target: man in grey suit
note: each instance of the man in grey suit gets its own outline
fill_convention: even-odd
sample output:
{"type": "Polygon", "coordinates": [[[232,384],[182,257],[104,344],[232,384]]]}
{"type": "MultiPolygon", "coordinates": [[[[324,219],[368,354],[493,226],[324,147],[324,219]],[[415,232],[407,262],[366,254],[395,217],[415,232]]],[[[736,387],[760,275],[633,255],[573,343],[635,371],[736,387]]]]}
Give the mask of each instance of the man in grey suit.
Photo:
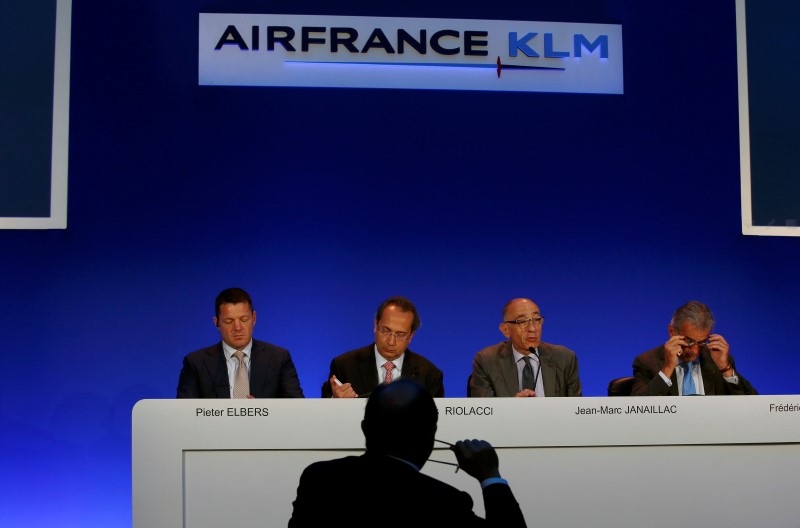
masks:
{"type": "Polygon", "coordinates": [[[498,328],[508,340],[483,349],[476,354],[473,361],[473,371],[470,379],[468,397],[571,397],[583,396],[579,378],[576,354],[563,346],[541,342],[543,318],[537,305],[529,299],[519,298],[508,301],[503,310],[503,319],[498,328]]]}

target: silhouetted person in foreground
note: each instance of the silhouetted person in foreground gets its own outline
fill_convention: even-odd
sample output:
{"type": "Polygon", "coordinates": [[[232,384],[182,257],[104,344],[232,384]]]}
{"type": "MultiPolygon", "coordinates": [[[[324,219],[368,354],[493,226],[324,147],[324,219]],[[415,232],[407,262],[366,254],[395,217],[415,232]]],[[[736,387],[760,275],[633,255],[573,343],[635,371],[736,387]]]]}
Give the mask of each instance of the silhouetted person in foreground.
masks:
{"type": "Polygon", "coordinates": [[[306,468],[301,475],[289,528],[318,527],[330,524],[351,527],[401,527],[405,528],[491,526],[513,528],[526,526],[522,512],[507,482],[500,477],[498,456],[494,448],[484,440],[463,440],[451,447],[461,469],[482,483],[486,520],[473,513],[473,501],[469,494],[420,472],[432,452],[437,428],[438,412],[432,396],[415,380],[402,378],[391,383],[379,385],[369,397],[361,425],[366,441],[366,451],[363,455],[313,463],[306,468]]]}

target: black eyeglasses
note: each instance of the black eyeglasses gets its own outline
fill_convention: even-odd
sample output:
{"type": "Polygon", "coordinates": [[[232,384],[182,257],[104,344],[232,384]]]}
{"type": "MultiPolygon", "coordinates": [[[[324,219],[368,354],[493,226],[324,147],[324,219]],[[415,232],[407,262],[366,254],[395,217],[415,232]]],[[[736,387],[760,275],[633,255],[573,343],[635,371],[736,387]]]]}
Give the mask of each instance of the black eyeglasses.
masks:
{"type": "Polygon", "coordinates": [[[523,329],[526,329],[529,325],[533,325],[534,328],[540,327],[543,321],[543,317],[539,316],[525,319],[521,319],[513,320],[503,321],[503,323],[508,324],[513,324],[518,326],[523,329]]]}
{"type": "MultiPolygon", "coordinates": [[[[454,466],[456,467],[455,472],[456,474],[460,468],[458,464],[454,463],[436,460],[432,459],[428,459],[429,462],[433,462],[447,465],[454,466]]],[[[452,447],[455,445],[448,442],[436,439],[434,439],[435,442],[439,442],[448,446],[452,447]]]]}
{"type": "Polygon", "coordinates": [[[684,341],[686,342],[686,345],[681,345],[685,348],[690,348],[696,345],[700,348],[707,347],[709,343],[709,337],[708,337],[701,341],[696,341],[688,337],[684,337],[684,341]]]}

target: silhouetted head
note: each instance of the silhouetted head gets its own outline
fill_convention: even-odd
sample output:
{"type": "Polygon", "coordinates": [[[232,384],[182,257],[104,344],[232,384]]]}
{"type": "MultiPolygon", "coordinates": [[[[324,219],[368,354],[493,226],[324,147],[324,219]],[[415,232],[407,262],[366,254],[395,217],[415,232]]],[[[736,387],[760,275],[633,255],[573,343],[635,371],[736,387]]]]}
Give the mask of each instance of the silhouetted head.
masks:
{"type": "Polygon", "coordinates": [[[421,384],[411,378],[402,378],[391,383],[379,385],[372,393],[367,402],[362,427],[365,437],[367,450],[371,453],[391,455],[411,462],[421,468],[432,452],[438,417],[438,411],[433,399],[421,384]]]}

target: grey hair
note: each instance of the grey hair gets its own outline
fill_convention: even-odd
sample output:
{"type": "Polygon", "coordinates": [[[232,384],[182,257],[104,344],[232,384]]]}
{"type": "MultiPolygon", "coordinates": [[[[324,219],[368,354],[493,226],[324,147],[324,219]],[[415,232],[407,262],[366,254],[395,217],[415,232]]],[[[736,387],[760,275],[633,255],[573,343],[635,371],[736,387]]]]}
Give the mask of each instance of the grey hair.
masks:
{"type": "Polygon", "coordinates": [[[673,314],[670,325],[676,328],[680,328],[684,323],[688,323],[699,329],[713,329],[715,322],[713,314],[708,306],[698,301],[690,301],[677,309],[673,314]]]}

